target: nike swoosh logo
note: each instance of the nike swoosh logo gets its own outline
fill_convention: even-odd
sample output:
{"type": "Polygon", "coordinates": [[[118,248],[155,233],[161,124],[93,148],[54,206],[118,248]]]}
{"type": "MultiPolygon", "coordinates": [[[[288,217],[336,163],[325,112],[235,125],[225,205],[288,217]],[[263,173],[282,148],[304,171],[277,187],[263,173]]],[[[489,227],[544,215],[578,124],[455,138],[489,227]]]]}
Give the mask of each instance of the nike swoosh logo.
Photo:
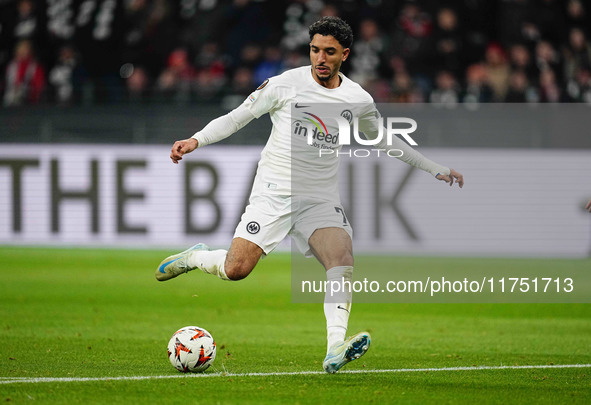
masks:
{"type": "Polygon", "coordinates": [[[338,304],[337,308],[343,310],[347,311],[346,312],[350,313],[350,311],[343,307],[339,305],[338,304]]]}
{"type": "Polygon", "coordinates": [[[311,106],[308,105],[299,105],[299,103],[296,103],[295,106],[295,108],[307,108],[311,106]]]}
{"type": "Polygon", "coordinates": [[[179,257],[177,258],[162,264],[159,268],[159,272],[164,273],[166,273],[164,269],[165,269],[165,267],[174,262],[180,259],[182,257],[179,257]]]}

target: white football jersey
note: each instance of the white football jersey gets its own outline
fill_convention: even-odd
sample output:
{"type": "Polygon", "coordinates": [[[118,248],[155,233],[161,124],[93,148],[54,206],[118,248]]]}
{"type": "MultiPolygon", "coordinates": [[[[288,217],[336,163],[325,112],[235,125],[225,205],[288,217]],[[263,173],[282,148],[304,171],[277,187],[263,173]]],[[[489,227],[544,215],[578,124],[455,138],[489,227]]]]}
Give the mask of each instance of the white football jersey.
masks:
{"type": "Polygon", "coordinates": [[[273,126],[269,139],[261,155],[254,186],[253,192],[281,195],[310,196],[331,201],[339,201],[338,183],[337,179],[339,159],[336,153],[321,153],[320,150],[340,150],[337,122],[329,117],[334,116],[344,117],[350,121],[353,116],[358,117],[360,131],[377,130],[377,120],[378,114],[372,98],[361,86],[339,73],[342,81],[339,87],[332,89],[326,88],[317,83],[312,76],[311,66],[305,66],[287,71],[264,82],[245,100],[242,106],[247,108],[256,119],[269,112],[273,126]]]}
{"type": "Polygon", "coordinates": [[[396,136],[387,139],[383,134],[383,122],[371,96],[357,84],[340,73],[341,82],[339,87],[332,89],[324,88],[313,79],[310,65],[287,71],[264,82],[235,110],[210,122],[207,126],[193,136],[201,147],[217,142],[231,135],[254,119],[269,113],[273,126],[269,139],[261,155],[252,194],[271,194],[275,195],[312,197],[335,202],[340,201],[337,180],[340,145],[338,119],[342,123],[358,121],[358,131],[364,133],[367,138],[377,140],[374,146],[382,150],[395,149],[401,152],[397,159],[435,175],[450,173],[450,169],[428,159],[396,136]]]}

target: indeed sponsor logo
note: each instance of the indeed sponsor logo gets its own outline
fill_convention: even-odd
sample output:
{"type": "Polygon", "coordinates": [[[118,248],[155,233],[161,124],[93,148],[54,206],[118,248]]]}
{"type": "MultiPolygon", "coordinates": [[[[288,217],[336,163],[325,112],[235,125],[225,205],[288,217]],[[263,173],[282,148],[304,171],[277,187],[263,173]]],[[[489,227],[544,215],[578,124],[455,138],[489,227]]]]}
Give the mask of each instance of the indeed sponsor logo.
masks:
{"type": "Polygon", "coordinates": [[[313,122],[314,125],[307,125],[300,121],[295,121],[293,126],[294,130],[294,134],[308,138],[307,139],[307,145],[314,145],[314,141],[323,142],[327,144],[334,145],[338,145],[339,134],[334,135],[329,133],[326,127],[323,122],[319,120],[321,124],[313,122]]]}

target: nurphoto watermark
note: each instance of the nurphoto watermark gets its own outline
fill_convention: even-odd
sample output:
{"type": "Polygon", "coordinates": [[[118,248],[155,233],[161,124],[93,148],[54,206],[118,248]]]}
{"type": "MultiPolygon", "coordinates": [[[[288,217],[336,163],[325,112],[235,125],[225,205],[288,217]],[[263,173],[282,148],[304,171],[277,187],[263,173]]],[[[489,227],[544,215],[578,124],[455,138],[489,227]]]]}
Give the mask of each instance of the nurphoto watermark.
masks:
{"type": "Polygon", "coordinates": [[[399,137],[413,147],[419,144],[410,136],[418,127],[416,120],[406,117],[382,117],[374,105],[350,106],[342,106],[342,111],[335,111],[335,105],[300,105],[296,102],[292,110],[292,132],[297,138],[305,139],[307,145],[318,149],[317,157],[335,156],[366,158],[384,156],[398,158],[402,157],[404,153],[401,149],[393,147],[395,137],[399,137]],[[378,136],[371,138],[364,135],[369,129],[378,136]],[[349,148],[341,148],[348,145],[349,148]],[[360,148],[351,148],[355,146],[360,148]]]}

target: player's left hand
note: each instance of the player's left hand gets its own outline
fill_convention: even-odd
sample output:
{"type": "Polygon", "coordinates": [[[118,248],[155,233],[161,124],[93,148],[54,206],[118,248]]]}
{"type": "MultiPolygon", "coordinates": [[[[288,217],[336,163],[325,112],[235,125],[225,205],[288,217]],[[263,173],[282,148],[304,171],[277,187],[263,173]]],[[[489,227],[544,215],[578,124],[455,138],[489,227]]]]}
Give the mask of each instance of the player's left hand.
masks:
{"type": "Polygon", "coordinates": [[[589,211],[590,213],[591,211],[591,198],[587,204],[586,203],[585,209],[589,211]]]}
{"type": "Polygon", "coordinates": [[[450,169],[450,173],[449,175],[439,174],[435,177],[439,180],[443,180],[451,186],[453,185],[454,181],[455,180],[461,189],[463,187],[464,183],[463,175],[453,169],[450,169]]]}
{"type": "Polygon", "coordinates": [[[177,141],[173,145],[170,156],[171,160],[176,164],[181,160],[183,155],[190,153],[195,150],[198,146],[198,141],[193,138],[188,138],[188,139],[177,141]]]}

